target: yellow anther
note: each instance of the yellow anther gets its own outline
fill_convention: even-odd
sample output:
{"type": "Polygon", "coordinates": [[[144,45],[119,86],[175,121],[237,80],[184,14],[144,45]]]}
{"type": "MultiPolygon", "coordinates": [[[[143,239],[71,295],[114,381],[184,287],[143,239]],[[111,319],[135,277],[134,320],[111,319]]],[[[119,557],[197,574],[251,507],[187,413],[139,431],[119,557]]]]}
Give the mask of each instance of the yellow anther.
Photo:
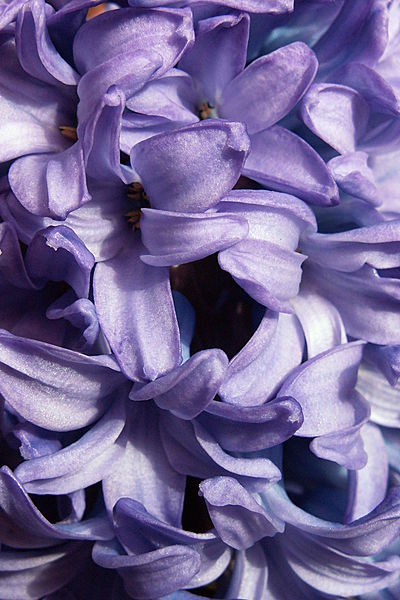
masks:
{"type": "Polygon", "coordinates": [[[75,127],[67,126],[59,126],[59,130],[62,135],[66,138],[71,140],[75,142],[76,141],[78,140],[76,128],[75,127]]]}

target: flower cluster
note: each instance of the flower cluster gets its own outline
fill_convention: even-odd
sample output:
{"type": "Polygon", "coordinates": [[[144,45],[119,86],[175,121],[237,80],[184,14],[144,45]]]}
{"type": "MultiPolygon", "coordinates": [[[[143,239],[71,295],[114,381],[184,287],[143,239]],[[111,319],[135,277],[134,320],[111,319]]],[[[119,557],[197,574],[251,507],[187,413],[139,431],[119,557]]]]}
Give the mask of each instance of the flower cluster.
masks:
{"type": "Polygon", "coordinates": [[[396,599],[400,597],[400,367],[400,0],[115,0],[1,0],[0,5],[0,389],[0,600],[186,600],[202,597],[232,600],[396,599]]]}

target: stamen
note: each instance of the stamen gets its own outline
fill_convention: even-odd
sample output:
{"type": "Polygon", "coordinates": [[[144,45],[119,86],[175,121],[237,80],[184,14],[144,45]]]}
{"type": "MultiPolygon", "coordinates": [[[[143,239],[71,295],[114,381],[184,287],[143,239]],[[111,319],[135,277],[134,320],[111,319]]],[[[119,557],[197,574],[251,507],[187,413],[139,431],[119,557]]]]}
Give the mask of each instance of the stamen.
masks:
{"type": "Polygon", "coordinates": [[[62,135],[66,138],[71,140],[75,142],[76,141],[78,140],[76,129],[75,127],[67,126],[59,126],[59,130],[62,135]]]}
{"type": "Polygon", "coordinates": [[[133,232],[140,229],[140,221],[142,213],[142,208],[150,208],[150,203],[148,197],[144,190],[142,185],[138,182],[133,182],[127,186],[127,197],[134,205],[134,209],[125,214],[125,216],[127,219],[128,223],[132,225],[133,232]]]}
{"type": "Polygon", "coordinates": [[[89,9],[87,13],[86,21],[88,21],[97,16],[107,11],[106,5],[107,4],[103,3],[96,6],[89,8],[89,9]]]}
{"type": "Polygon", "coordinates": [[[208,102],[206,101],[201,103],[198,107],[198,112],[200,120],[204,120],[212,117],[214,107],[208,102]]]}

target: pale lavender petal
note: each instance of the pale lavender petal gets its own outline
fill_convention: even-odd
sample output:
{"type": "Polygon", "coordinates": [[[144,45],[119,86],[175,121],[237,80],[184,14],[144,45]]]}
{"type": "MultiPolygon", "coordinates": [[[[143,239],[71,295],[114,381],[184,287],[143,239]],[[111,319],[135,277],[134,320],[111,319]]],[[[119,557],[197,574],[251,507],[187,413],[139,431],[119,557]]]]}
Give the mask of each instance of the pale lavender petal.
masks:
{"type": "Polygon", "coordinates": [[[357,144],[366,133],[369,116],[369,109],[368,105],[361,95],[351,88],[335,84],[317,84],[312,86],[302,102],[301,115],[303,120],[310,130],[322,139],[341,154],[355,152],[357,144]]]}
{"type": "Polygon", "coordinates": [[[131,400],[146,400],[153,398],[158,406],[165,410],[170,410],[173,414],[182,419],[192,419],[202,412],[214,398],[225,376],[228,360],[224,352],[217,349],[212,349],[198,352],[182,365],[169,373],[142,387],[134,387],[129,396],[131,400]]]}
{"type": "Polygon", "coordinates": [[[0,472],[0,504],[2,509],[0,513],[1,531],[0,536],[1,542],[13,547],[24,548],[44,548],[69,539],[91,540],[95,539],[106,540],[111,538],[113,534],[110,526],[106,519],[102,517],[95,518],[71,524],[51,524],[38,510],[8,467],[1,467],[0,472]]]}
{"type": "Polygon", "coordinates": [[[16,26],[16,43],[20,64],[26,72],[36,78],[52,85],[61,82],[68,85],[76,85],[79,78],[78,74],[59,54],[53,44],[48,31],[46,21],[51,12],[48,5],[42,0],[36,0],[30,3],[26,3],[18,15],[16,26]]]}
{"type": "Polygon", "coordinates": [[[368,167],[368,155],[364,152],[354,152],[333,158],[328,163],[336,182],[343,191],[353,196],[361,198],[369,202],[374,205],[379,205],[381,202],[379,194],[372,170],[368,167]]]}
{"type": "Polygon", "coordinates": [[[353,425],[361,413],[365,412],[367,403],[354,390],[357,379],[357,372],[362,356],[364,343],[355,342],[334,348],[309,360],[293,371],[281,388],[279,395],[286,396],[291,396],[297,400],[302,408],[304,420],[296,435],[312,437],[336,432],[353,425]],[[329,411],[323,409],[328,403],[329,411]]]}
{"type": "MultiPolygon", "coordinates": [[[[180,122],[180,126],[198,121],[198,117],[194,113],[196,106],[196,93],[194,87],[192,78],[186,73],[177,69],[171,69],[163,76],[151,81],[135,94],[128,99],[127,106],[130,110],[135,112],[180,122]]],[[[125,114],[125,120],[135,116],[125,114]]]]}
{"type": "Polygon", "coordinates": [[[246,219],[240,215],[220,214],[211,214],[204,215],[179,213],[148,209],[143,209],[140,224],[142,236],[142,241],[149,254],[144,254],[140,257],[145,263],[156,267],[165,266],[171,266],[199,260],[233,245],[248,235],[248,225],[246,219]]]}
{"type": "Polygon", "coordinates": [[[226,598],[233,599],[240,598],[244,600],[251,600],[254,598],[262,598],[265,593],[268,576],[267,558],[261,545],[257,544],[245,551],[236,552],[234,570],[232,574],[226,598]]]}
{"type": "Polygon", "coordinates": [[[221,398],[227,402],[244,406],[251,406],[262,404],[273,397],[290,371],[301,363],[304,345],[304,338],[299,324],[295,316],[266,311],[264,316],[257,330],[250,340],[236,356],[230,361],[225,379],[219,391],[221,398]],[[268,364],[268,369],[264,368],[268,364]]]}
{"type": "Polygon", "coordinates": [[[204,212],[230,191],[238,179],[249,147],[249,140],[243,124],[214,120],[206,120],[201,123],[188,126],[179,130],[155,136],[136,145],[133,149],[131,155],[132,166],[139,176],[153,208],[182,212],[204,212]],[[153,178],[156,171],[158,178],[153,178]],[[174,160],[170,162],[173,154],[174,160]]]}
{"type": "Polygon", "coordinates": [[[142,503],[152,515],[174,526],[180,526],[183,504],[186,478],[175,470],[169,463],[160,438],[159,421],[159,410],[150,403],[142,404],[136,403],[130,408],[131,414],[130,423],[126,430],[127,439],[124,454],[120,457],[113,470],[103,478],[103,490],[104,498],[107,509],[111,513],[118,500],[123,497],[132,498],[142,503]]]}
{"type": "Polygon", "coordinates": [[[318,63],[312,50],[305,44],[301,42],[295,42],[258,59],[251,63],[248,67],[226,86],[218,105],[218,110],[221,117],[245,122],[249,133],[254,134],[273,125],[289,113],[306,92],[314,78],[318,67],[318,63]]]}
{"type": "Polygon", "coordinates": [[[326,165],[317,153],[300,137],[282,127],[276,125],[251,136],[251,151],[243,169],[243,174],[252,179],[262,184],[282,192],[292,193],[300,198],[313,204],[329,206],[337,204],[339,199],[336,185],[326,165]]]}
{"type": "Polygon", "coordinates": [[[124,581],[125,590],[130,596],[139,599],[158,598],[188,585],[193,577],[200,570],[200,555],[190,547],[175,545],[145,553],[138,556],[132,555],[120,555],[117,550],[109,545],[96,543],[93,550],[93,560],[104,568],[117,569],[124,581]]]}
{"type": "Polygon", "coordinates": [[[161,421],[162,426],[160,430],[164,448],[169,461],[179,473],[202,479],[215,476],[232,476],[248,490],[257,492],[268,487],[281,479],[281,473],[272,461],[266,458],[255,457],[247,458],[232,456],[224,451],[212,435],[196,422],[194,424],[178,419],[169,413],[163,413],[161,421]]]}
{"type": "Polygon", "coordinates": [[[369,226],[331,234],[322,234],[314,233],[309,235],[302,243],[302,250],[311,257],[313,261],[326,268],[344,272],[350,272],[359,270],[366,264],[378,269],[397,268],[400,264],[399,252],[400,248],[400,220],[393,220],[369,226]]]}
{"type": "Polygon", "coordinates": [[[44,84],[25,73],[19,64],[14,45],[11,41],[2,44],[2,68],[0,74],[0,112],[2,116],[0,131],[2,142],[0,153],[0,160],[5,161],[27,154],[45,152],[58,152],[64,150],[69,144],[59,131],[59,126],[70,125],[74,118],[74,94],[44,84]]]}
{"type": "Polygon", "coordinates": [[[385,499],[388,482],[389,469],[388,458],[383,437],[378,427],[372,423],[366,423],[361,429],[360,433],[363,440],[364,448],[368,456],[368,463],[361,469],[349,472],[349,494],[345,520],[347,522],[354,521],[369,514],[373,510],[385,499]]]}
{"type": "Polygon", "coordinates": [[[115,362],[110,356],[91,357],[44,343],[17,337],[5,331],[0,331],[0,362],[1,382],[0,387],[2,395],[19,414],[34,424],[55,431],[69,431],[83,427],[99,418],[111,403],[110,395],[123,383],[124,379],[115,362]]]}
{"type": "Polygon", "coordinates": [[[146,265],[139,259],[144,250],[139,235],[132,232],[131,241],[118,255],[110,260],[97,265],[94,274],[94,302],[102,329],[124,373],[130,378],[137,381],[152,380],[172,369],[180,362],[179,330],[174,309],[167,268],[154,268],[146,265]]]}
{"type": "Polygon", "coordinates": [[[385,427],[400,428],[400,413],[399,390],[398,386],[391,386],[379,370],[373,365],[362,363],[359,373],[357,384],[357,388],[365,397],[369,402],[371,406],[371,415],[374,422],[385,427]]]}
{"type": "Polygon", "coordinates": [[[31,242],[27,250],[25,262],[27,270],[32,278],[43,285],[49,280],[56,281],[64,281],[68,283],[80,298],[87,298],[89,292],[91,271],[94,265],[94,257],[70,228],[62,225],[55,227],[50,227],[37,233],[31,242]]]}
{"type": "Polygon", "coordinates": [[[238,550],[245,550],[254,545],[257,541],[266,536],[271,537],[284,530],[284,522],[272,514],[270,515],[251,494],[234,479],[227,477],[220,477],[200,482],[200,493],[204,498],[211,518],[218,534],[225,543],[238,550]]]}
{"type": "Polygon", "coordinates": [[[156,52],[163,59],[162,68],[157,74],[164,73],[178,61],[187,45],[194,39],[191,10],[185,9],[175,9],[163,8],[149,11],[135,8],[126,8],[122,11],[108,11],[94,19],[89,20],[79,30],[74,40],[74,58],[79,72],[84,73],[111,59],[119,58],[125,54],[151,49],[156,52]],[[130,35],[125,35],[128,30],[130,35]]]}
{"type": "Polygon", "coordinates": [[[250,407],[242,407],[214,401],[210,403],[206,410],[197,417],[196,421],[213,436],[224,449],[235,452],[249,452],[269,448],[283,442],[296,432],[301,426],[303,418],[299,404],[291,397],[280,397],[260,406],[250,407]]]}
{"type": "Polygon", "coordinates": [[[58,154],[42,154],[23,157],[13,163],[9,171],[9,181],[12,190],[20,202],[27,210],[35,215],[53,217],[57,219],[65,219],[68,213],[78,208],[90,200],[90,195],[87,188],[83,152],[79,141],[58,154]]]}
{"type": "Polygon", "coordinates": [[[288,301],[297,295],[302,274],[301,265],[306,256],[294,251],[263,240],[246,239],[219,253],[218,260],[220,267],[231,274],[235,281],[253,298],[261,304],[275,311],[290,312],[294,311],[288,301]]]}
{"type": "Polygon", "coordinates": [[[244,69],[246,62],[247,45],[249,33],[249,16],[243,13],[238,15],[227,15],[217,16],[199,21],[196,30],[195,43],[183,56],[179,66],[193,77],[201,91],[199,100],[208,102],[214,106],[220,101],[220,97],[226,85],[244,69]]]}
{"type": "Polygon", "coordinates": [[[308,282],[302,284],[299,294],[291,301],[301,325],[307,342],[307,357],[311,358],[336,346],[346,343],[347,339],[344,325],[339,312],[335,306],[330,301],[319,294],[317,289],[318,283],[314,286],[308,282]]]}
{"type": "Polygon", "coordinates": [[[62,449],[45,456],[34,458],[19,465],[15,471],[15,475],[24,486],[28,493],[41,494],[66,494],[89,486],[101,480],[111,469],[115,468],[115,462],[119,460],[123,453],[123,447],[115,443],[125,424],[125,408],[126,392],[113,403],[111,407],[97,423],[77,441],[62,449]]]}

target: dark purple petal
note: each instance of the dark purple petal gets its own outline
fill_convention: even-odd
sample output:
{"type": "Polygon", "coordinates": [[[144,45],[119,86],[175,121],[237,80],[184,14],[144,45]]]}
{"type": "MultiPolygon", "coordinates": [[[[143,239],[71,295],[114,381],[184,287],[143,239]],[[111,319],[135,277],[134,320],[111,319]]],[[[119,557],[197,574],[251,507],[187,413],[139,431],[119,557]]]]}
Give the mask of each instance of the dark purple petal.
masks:
{"type": "Polygon", "coordinates": [[[217,16],[199,21],[196,30],[195,44],[184,54],[179,66],[193,77],[201,91],[199,101],[206,101],[215,107],[226,85],[244,69],[246,62],[247,45],[249,33],[249,16],[243,13],[238,15],[227,15],[217,16]]]}
{"type": "Polygon", "coordinates": [[[225,87],[218,105],[219,113],[221,117],[245,122],[249,133],[254,134],[273,125],[289,113],[306,92],[314,78],[317,70],[318,64],[314,54],[307,45],[301,42],[295,42],[258,59],[250,64],[247,68],[225,87]]]}
{"type": "Polygon", "coordinates": [[[207,120],[200,123],[186,127],[179,130],[155,136],[136,145],[133,149],[131,155],[132,166],[139,176],[153,208],[183,212],[203,212],[215,204],[230,191],[238,179],[249,147],[249,139],[242,124],[213,120],[207,120]],[[157,171],[157,178],[153,177],[157,171]]]}
{"type": "Polygon", "coordinates": [[[204,215],[179,213],[148,209],[143,209],[140,224],[142,235],[142,242],[150,254],[144,254],[140,257],[145,263],[154,266],[171,266],[199,260],[235,244],[248,235],[248,225],[246,219],[240,215],[220,214],[211,213],[204,215]]]}
{"type": "Polygon", "coordinates": [[[304,122],[309,128],[313,132],[341,154],[354,152],[358,143],[366,134],[369,115],[369,109],[368,105],[362,96],[351,88],[335,84],[315,84],[311,88],[302,102],[301,115],[304,122]]]}
{"type": "MultiPolygon", "coordinates": [[[[294,6],[294,0],[223,0],[223,5],[237,10],[258,13],[265,13],[276,14],[289,12],[293,10],[294,6]]],[[[175,4],[177,0],[130,0],[131,5],[146,7],[151,7],[164,5],[175,4]]],[[[201,3],[212,7],[216,4],[221,4],[220,0],[202,0],[201,3]]],[[[197,6],[200,0],[186,0],[185,4],[188,6],[197,6]]]]}
{"type": "Polygon", "coordinates": [[[169,280],[169,272],[167,268],[154,268],[146,265],[139,259],[144,250],[139,234],[132,233],[131,241],[116,257],[97,265],[94,274],[94,302],[102,329],[124,373],[130,378],[137,381],[153,380],[177,366],[180,361],[179,331],[175,313],[169,280]]]}
{"type": "Polygon", "coordinates": [[[123,383],[124,379],[115,361],[109,356],[91,357],[44,343],[17,337],[5,331],[0,331],[0,368],[1,378],[0,389],[3,396],[18,413],[29,421],[41,427],[55,431],[69,431],[83,427],[94,421],[102,415],[111,403],[110,395],[123,383]]]}
{"type": "Polygon", "coordinates": [[[293,194],[313,204],[329,206],[338,203],[338,191],[335,183],[326,165],[317,153],[303,140],[293,133],[276,125],[268,129],[251,136],[251,151],[243,169],[244,175],[276,190],[293,194]]]}
{"type": "Polygon", "coordinates": [[[153,398],[158,406],[163,409],[168,410],[181,419],[192,419],[202,412],[214,398],[225,376],[228,360],[224,352],[217,349],[212,349],[198,352],[182,365],[173,371],[142,387],[134,387],[129,396],[131,400],[146,400],[153,398]]]}

